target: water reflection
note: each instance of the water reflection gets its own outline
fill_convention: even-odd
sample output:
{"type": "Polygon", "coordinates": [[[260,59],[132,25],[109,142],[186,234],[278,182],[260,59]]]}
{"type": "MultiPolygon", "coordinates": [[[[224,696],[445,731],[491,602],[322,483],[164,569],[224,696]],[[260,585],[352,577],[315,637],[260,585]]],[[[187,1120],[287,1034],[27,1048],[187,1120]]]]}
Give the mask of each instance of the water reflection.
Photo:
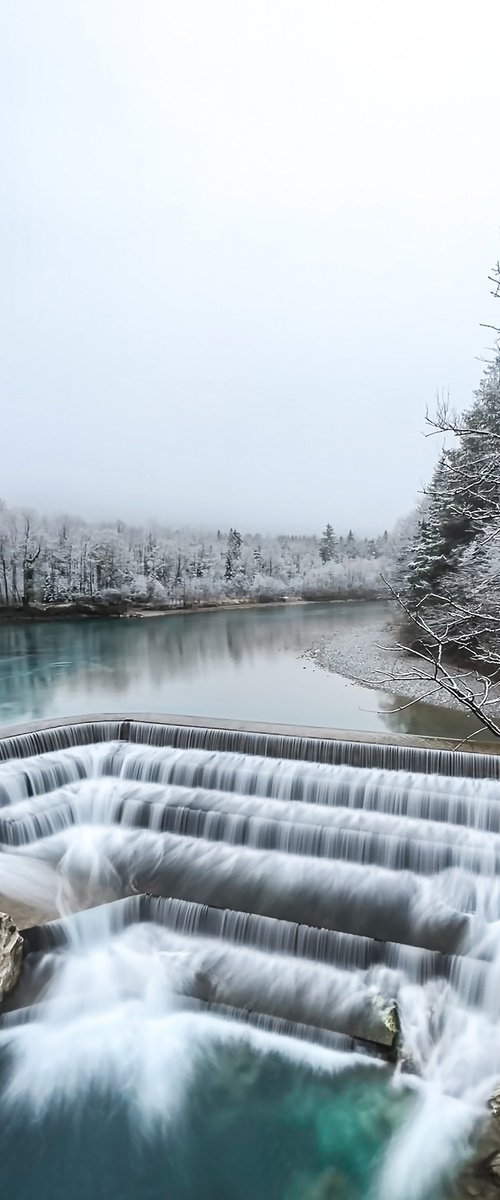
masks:
{"type": "Polygon", "coordinates": [[[475,727],[466,715],[423,704],[393,714],[397,699],[374,692],[322,670],[300,655],[323,635],[341,637],[344,628],[381,619],[381,604],[351,605],[314,604],[176,615],[142,619],[100,619],[0,626],[0,723],[97,711],[173,712],[247,720],[285,722],[365,730],[380,730],[464,737],[475,727]]]}
{"type": "MultiPolygon", "coordinates": [[[[418,703],[407,708],[408,698],[378,693],[378,708],[386,730],[398,733],[419,736],[427,735],[458,739],[470,737],[478,728],[478,721],[468,716],[463,712],[424,703],[418,703]]],[[[481,735],[481,741],[489,740],[490,736],[486,730],[481,735]]]]}

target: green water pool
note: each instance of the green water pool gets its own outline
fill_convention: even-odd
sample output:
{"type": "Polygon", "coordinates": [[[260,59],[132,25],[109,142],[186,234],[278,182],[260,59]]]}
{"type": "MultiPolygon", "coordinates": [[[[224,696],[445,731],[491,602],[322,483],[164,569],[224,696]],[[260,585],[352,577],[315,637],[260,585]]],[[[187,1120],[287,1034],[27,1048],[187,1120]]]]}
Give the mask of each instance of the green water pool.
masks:
{"type": "MultiPolygon", "coordinates": [[[[176,1110],[147,1124],[141,1110],[130,1106],[126,1097],[106,1087],[40,1114],[4,1100],[1,1106],[0,1196],[15,1200],[187,1200],[367,1200],[379,1195],[378,1180],[393,1136],[410,1117],[416,1098],[392,1084],[389,1070],[360,1066],[331,1077],[273,1054],[261,1055],[242,1044],[220,1047],[195,1073],[176,1110]]],[[[428,1200],[441,1200],[442,1193],[435,1193],[428,1200]]]]}

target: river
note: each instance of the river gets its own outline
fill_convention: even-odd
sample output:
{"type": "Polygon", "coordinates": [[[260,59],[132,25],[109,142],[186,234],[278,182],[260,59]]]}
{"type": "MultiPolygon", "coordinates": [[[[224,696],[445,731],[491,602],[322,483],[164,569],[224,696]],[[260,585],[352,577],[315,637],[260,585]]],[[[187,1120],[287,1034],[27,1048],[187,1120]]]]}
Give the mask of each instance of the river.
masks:
{"type": "MultiPolygon", "coordinates": [[[[475,756],[486,777],[478,780],[467,756],[425,753],[427,775],[420,772],[421,751],[391,748],[392,773],[383,770],[387,747],[374,746],[371,767],[356,765],[359,747],[346,747],[342,765],[316,762],[321,742],[291,738],[278,760],[266,755],[266,739],[245,732],[245,754],[219,744],[227,735],[199,729],[196,746],[161,745],[163,729],[143,730],[145,739],[50,749],[51,734],[33,755],[29,737],[3,743],[0,767],[0,907],[23,929],[24,953],[21,979],[0,1007],[0,1195],[39,1200],[163,1200],[204,1200],[450,1200],[458,1195],[496,1196],[486,1157],[499,1140],[478,1147],[481,1167],[470,1168],[455,1189],[500,1076],[499,972],[500,968],[500,812],[494,764],[475,756]],[[393,1054],[412,1070],[394,1069],[393,1054]]],[[[169,711],[261,720],[388,730],[395,701],[315,667],[304,651],[323,636],[368,643],[385,616],[379,605],[286,606],[140,619],[38,623],[0,628],[3,721],[108,709],[169,711]]],[[[456,715],[418,705],[397,715],[431,734],[452,728],[456,715]]]]}
{"type": "Polygon", "coordinates": [[[402,699],[372,690],[322,669],[303,654],[320,637],[341,636],[343,630],[379,623],[385,607],[380,603],[312,603],[173,614],[147,618],[46,621],[0,626],[0,725],[5,726],[18,722],[97,712],[145,712],[285,723],[369,732],[393,732],[435,736],[464,737],[472,731],[472,721],[464,714],[421,702],[396,713],[402,699]]]}

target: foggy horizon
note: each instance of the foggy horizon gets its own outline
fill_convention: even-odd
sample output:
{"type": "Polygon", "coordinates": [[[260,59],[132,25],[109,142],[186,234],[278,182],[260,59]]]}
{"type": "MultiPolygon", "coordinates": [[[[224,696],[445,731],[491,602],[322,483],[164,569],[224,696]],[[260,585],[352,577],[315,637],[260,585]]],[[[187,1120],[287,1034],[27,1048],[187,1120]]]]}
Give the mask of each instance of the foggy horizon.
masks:
{"type": "Polygon", "coordinates": [[[330,520],[338,532],[382,533],[412,509],[436,462],[439,440],[423,436],[426,411],[442,388],[458,410],[470,404],[492,338],[483,324],[495,321],[487,274],[498,255],[500,168],[495,154],[497,53],[500,13],[494,0],[404,6],[392,0],[376,7],[364,0],[301,7],[300,3],[177,5],[87,0],[86,5],[28,1],[2,8],[0,45],[1,149],[5,183],[0,204],[3,273],[1,383],[4,400],[0,494],[8,505],[101,520],[283,533],[319,533],[330,520]]]}
{"type": "Polygon", "coordinates": [[[132,513],[129,518],[122,512],[114,512],[103,507],[90,515],[63,507],[51,508],[20,503],[15,505],[9,504],[8,497],[0,494],[0,505],[5,505],[6,510],[45,519],[51,523],[55,521],[81,522],[95,527],[112,528],[121,522],[128,528],[141,528],[145,530],[164,529],[173,533],[185,531],[202,535],[221,533],[225,535],[233,527],[252,538],[262,535],[268,538],[320,538],[327,524],[332,524],[336,538],[346,537],[350,530],[356,537],[369,539],[382,536],[385,532],[392,533],[399,521],[410,517],[413,510],[400,514],[391,525],[383,528],[369,522],[364,526],[360,525],[354,526],[348,523],[344,526],[334,522],[328,513],[316,527],[296,526],[254,526],[250,523],[239,523],[229,520],[213,521],[194,518],[190,521],[159,518],[156,514],[146,513],[144,517],[138,518],[132,513]]]}
{"type": "MultiPolygon", "coordinates": [[[[314,528],[299,527],[256,526],[228,521],[206,521],[194,519],[190,521],[161,520],[153,514],[146,514],[143,518],[125,517],[122,512],[112,513],[105,509],[90,516],[80,512],[62,508],[51,509],[24,504],[11,505],[3,494],[0,498],[0,504],[4,503],[7,510],[31,515],[52,522],[60,520],[72,522],[82,522],[90,527],[111,529],[121,522],[128,528],[141,528],[145,530],[164,529],[172,533],[180,532],[198,533],[205,536],[220,532],[225,536],[232,527],[237,528],[243,535],[253,538],[293,538],[302,539],[320,538],[327,524],[332,524],[336,538],[344,538],[351,531],[357,539],[382,537],[385,532],[393,533],[400,519],[404,521],[411,516],[411,512],[402,513],[389,527],[379,527],[368,522],[364,525],[335,525],[328,515],[314,528]]],[[[36,534],[37,525],[32,531],[36,534]]]]}

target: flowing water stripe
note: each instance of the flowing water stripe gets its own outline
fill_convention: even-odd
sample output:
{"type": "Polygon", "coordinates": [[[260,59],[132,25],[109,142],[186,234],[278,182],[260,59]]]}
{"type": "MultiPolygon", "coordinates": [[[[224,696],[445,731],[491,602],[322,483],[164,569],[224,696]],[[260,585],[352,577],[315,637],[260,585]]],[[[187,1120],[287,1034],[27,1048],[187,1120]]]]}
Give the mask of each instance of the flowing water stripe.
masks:
{"type": "MultiPolygon", "coordinates": [[[[160,953],[169,965],[169,986],[173,995],[188,995],[207,1002],[264,1013],[270,1016],[340,1033],[391,1048],[394,1042],[396,1030],[391,1007],[374,988],[368,976],[343,970],[336,966],[281,954],[272,956],[267,948],[256,948],[241,942],[171,929],[165,922],[142,927],[142,939],[152,953],[160,953]]],[[[64,955],[60,950],[46,966],[56,980],[64,966],[64,955]]],[[[130,925],[121,935],[131,934],[131,946],[138,931],[130,925]]],[[[45,972],[42,986],[46,992],[48,980],[45,972]]],[[[36,984],[36,962],[33,980],[36,984]]]]}
{"type": "MultiPolygon", "coordinates": [[[[122,824],[128,828],[142,828],[264,850],[277,850],[282,853],[331,858],[430,875],[455,867],[469,871],[495,875],[500,874],[500,838],[490,846],[485,839],[481,847],[446,842],[447,830],[442,828],[442,839],[425,837],[421,829],[419,838],[348,828],[341,825],[335,829],[324,828],[319,822],[302,823],[300,819],[269,818],[239,813],[236,797],[231,813],[207,805],[200,809],[194,798],[187,807],[171,794],[166,802],[115,795],[112,801],[105,795],[101,806],[98,785],[90,806],[79,793],[66,790],[58,802],[46,803],[43,809],[33,809],[28,816],[19,816],[0,810],[0,843],[10,846],[23,846],[78,824],[122,824]]],[[[190,799],[189,790],[178,788],[182,799],[190,799]]],[[[301,818],[305,805],[300,803],[301,813],[296,816],[301,818]]],[[[156,784],[158,792],[167,790],[156,784]]],[[[217,804],[217,793],[212,803],[217,804]]]]}
{"type": "MultiPolygon", "coordinates": [[[[193,1012],[208,1014],[245,1025],[249,1025],[270,1034],[312,1043],[333,1051],[366,1056],[386,1061],[391,1059],[388,1048],[375,1043],[351,1037],[341,1033],[279,1018],[268,1014],[228,1005],[204,1000],[193,996],[185,995],[179,998],[179,1009],[193,1012]]],[[[45,1002],[41,1002],[0,1014],[0,1034],[24,1025],[35,1024],[47,1018],[50,1013],[50,1006],[45,1002]]]]}
{"type": "Polygon", "coordinates": [[[477,962],[376,939],[371,939],[244,912],[149,895],[131,897],[22,931],[28,954],[57,950],[65,946],[86,946],[138,922],[154,922],[185,935],[202,936],[232,941],[236,944],[262,949],[271,954],[286,955],[335,966],[342,970],[367,972],[372,968],[383,967],[421,985],[435,979],[453,979],[455,989],[468,1004],[481,1004],[487,986],[489,967],[487,963],[477,962]]]}
{"type": "Polygon", "coordinates": [[[482,779],[500,779],[500,758],[493,754],[472,753],[461,750],[448,750],[336,740],[329,738],[258,732],[185,723],[170,723],[159,718],[153,721],[119,717],[115,719],[95,718],[62,723],[52,727],[0,738],[0,759],[22,758],[70,747],[118,740],[158,747],[171,746],[186,749],[198,748],[297,760],[333,764],[345,763],[356,767],[401,770],[482,779]]]}
{"type": "Polygon", "coordinates": [[[319,764],[297,764],[284,760],[274,760],[200,750],[183,752],[168,746],[159,751],[149,747],[135,747],[126,743],[117,743],[110,747],[97,745],[39,756],[20,767],[12,763],[0,765],[0,805],[4,806],[35,794],[41,794],[88,776],[110,775],[143,783],[179,784],[191,788],[201,788],[264,798],[299,801],[324,806],[339,806],[452,824],[463,824],[490,832],[500,832],[500,786],[494,782],[457,778],[452,781],[438,775],[425,777],[405,772],[374,769],[359,770],[349,767],[325,767],[319,764]]]}
{"type": "Polygon", "coordinates": [[[0,894],[9,894],[20,871],[24,886],[31,871],[34,881],[41,870],[52,900],[71,910],[141,891],[245,911],[338,931],[454,954],[471,943],[474,913],[486,905],[492,910],[497,902],[499,880],[446,873],[435,876],[419,876],[406,871],[394,872],[383,867],[257,850],[248,847],[116,826],[109,828],[88,826],[72,828],[23,848],[22,853],[4,850],[0,856],[0,894]]]}

